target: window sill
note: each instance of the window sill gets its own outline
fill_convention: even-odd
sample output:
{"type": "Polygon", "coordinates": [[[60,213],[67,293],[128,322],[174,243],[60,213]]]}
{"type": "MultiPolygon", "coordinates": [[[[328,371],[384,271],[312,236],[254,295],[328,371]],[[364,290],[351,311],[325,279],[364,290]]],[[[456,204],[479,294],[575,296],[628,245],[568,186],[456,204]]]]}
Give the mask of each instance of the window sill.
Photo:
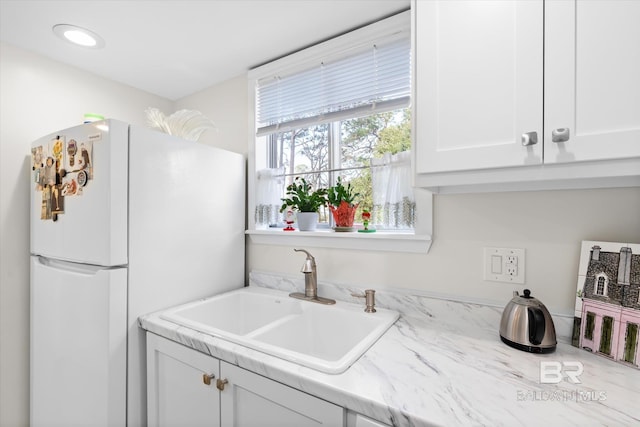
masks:
{"type": "Polygon", "coordinates": [[[336,232],[328,230],[306,231],[295,231],[287,232],[278,229],[274,230],[247,230],[246,233],[254,244],[262,244],[288,246],[303,246],[374,251],[420,253],[427,253],[431,245],[431,235],[418,235],[408,232],[404,233],[400,232],[378,231],[374,233],[336,232]]]}

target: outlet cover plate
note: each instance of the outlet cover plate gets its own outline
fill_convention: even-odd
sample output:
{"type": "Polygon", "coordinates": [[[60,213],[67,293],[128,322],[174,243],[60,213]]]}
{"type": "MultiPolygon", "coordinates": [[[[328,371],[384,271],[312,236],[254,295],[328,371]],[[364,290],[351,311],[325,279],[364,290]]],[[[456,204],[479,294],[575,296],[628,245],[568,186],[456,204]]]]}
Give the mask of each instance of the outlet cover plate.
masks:
{"type": "Polygon", "coordinates": [[[484,280],[518,284],[525,284],[525,250],[516,248],[506,248],[484,247],[484,280]]]}

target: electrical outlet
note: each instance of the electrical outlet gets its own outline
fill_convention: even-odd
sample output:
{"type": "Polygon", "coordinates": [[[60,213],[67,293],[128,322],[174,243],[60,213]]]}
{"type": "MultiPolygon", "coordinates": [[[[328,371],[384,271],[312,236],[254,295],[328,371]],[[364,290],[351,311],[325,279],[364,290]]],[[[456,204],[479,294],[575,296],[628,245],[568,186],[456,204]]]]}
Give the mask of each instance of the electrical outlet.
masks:
{"type": "Polygon", "coordinates": [[[509,283],[524,284],[525,268],[525,249],[500,248],[486,247],[484,250],[484,280],[509,283]]]}

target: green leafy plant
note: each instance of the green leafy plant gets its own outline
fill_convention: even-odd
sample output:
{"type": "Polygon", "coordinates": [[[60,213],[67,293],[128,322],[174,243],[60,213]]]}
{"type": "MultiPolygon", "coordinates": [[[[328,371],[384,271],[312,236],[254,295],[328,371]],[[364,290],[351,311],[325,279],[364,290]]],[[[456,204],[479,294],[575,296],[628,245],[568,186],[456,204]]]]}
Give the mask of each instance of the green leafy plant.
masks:
{"type": "Polygon", "coordinates": [[[338,177],[336,184],[328,189],[327,194],[328,201],[330,205],[337,207],[341,205],[341,202],[346,202],[350,206],[355,206],[354,200],[361,194],[352,189],[351,183],[347,183],[347,186],[345,187],[342,182],[341,177],[338,177]]]}
{"type": "Polygon", "coordinates": [[[323,188],[320,188],[314,191],[311,184],[308,183],[304,178],[296,177],[293,182],[286,189],[286,198],[282,198],[283,203],[279,212],[283,212],[289,207],[297,210],[301,212],[317,212],[321,206],[325,205],[327,201],[327,189],[323,188]]]}

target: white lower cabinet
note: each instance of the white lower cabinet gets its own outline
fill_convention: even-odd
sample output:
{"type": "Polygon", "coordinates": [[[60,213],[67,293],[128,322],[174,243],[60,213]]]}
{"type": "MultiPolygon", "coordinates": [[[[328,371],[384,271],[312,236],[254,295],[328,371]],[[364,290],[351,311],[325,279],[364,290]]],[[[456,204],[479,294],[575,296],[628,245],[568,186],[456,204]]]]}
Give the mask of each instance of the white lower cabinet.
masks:
{"type": "Polygon", "coordinates": [[[221,425],[238,427],[245,426],[288,426],[292,427],[301,426],[342,426],[344,422],[344,409],[338,406],[305,393],[225,362],[220,361],[222,378],[229,381],[220,395],[221,410],[221,425]]]}
{"type": "Polygon", "coordinates": [[[147,333],[147,409],[149,426],[228,426],[241,427],[264,426],[292,427],[321,426],[342,427],[345,423],[345,410],[341,407],[223,361],[217,359],[151,333],[147,333]]]}
{"type": "Polygon", "coordinates": [[[220,405],[219,392],[216,386],[216,381],[219,377],[219,360],[153,334],[147,332],[147,417],[149,426],[218,426],[220,422],[220,405]]]}

